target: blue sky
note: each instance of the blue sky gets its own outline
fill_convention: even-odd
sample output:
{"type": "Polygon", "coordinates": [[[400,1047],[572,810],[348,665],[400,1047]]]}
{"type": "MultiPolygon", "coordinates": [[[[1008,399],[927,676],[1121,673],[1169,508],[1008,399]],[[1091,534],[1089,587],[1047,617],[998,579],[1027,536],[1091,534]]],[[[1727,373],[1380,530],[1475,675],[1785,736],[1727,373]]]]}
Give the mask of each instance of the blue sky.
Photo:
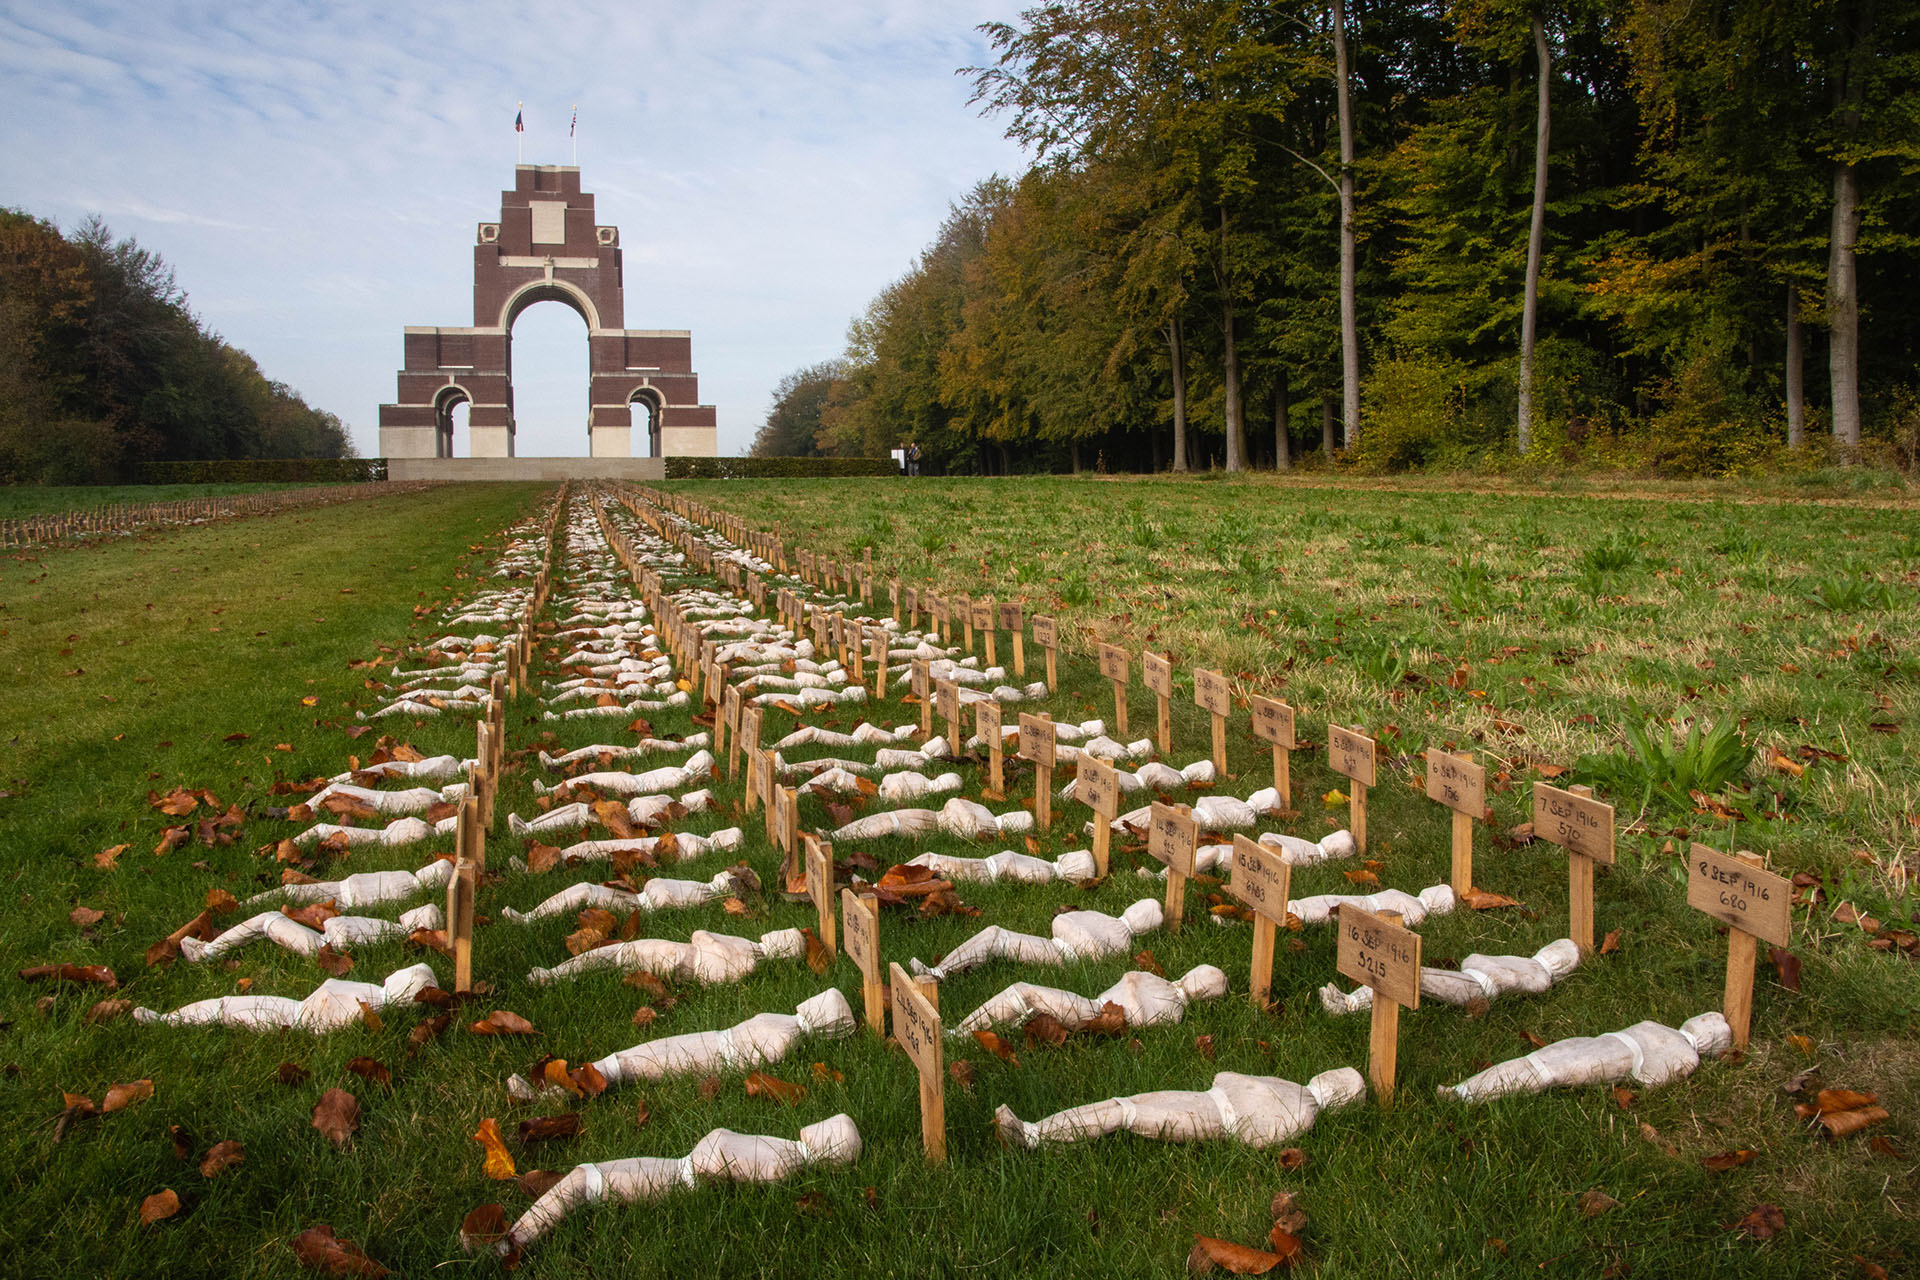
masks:
{"type": "MultiPolygon", "coordinates": [[[[992,172],[1018,173],[1025,157],[967,104],[968,82],[953,71],[989,57],[975,24],[1016,15],[1016,0],[826,3],[475,3],[21,4],[0,0],[0,99],[10,135],[0,153],[0,200],[70,227],[92,212],[166,257],[203,320],[313,402],[342,416],[362,453],[375,453],[378,404],[393,399],[403,325],[470,323],[473,225],[493,217],[515,161],[514,107],[526,101],[526,162],[567,163],[569,108],[580,104],[579,163],[602,222],[621,227],[629,326],[692,329],[703,400],[718,406],[722,453],[744,453],[783,373],[840,352],[848,321],[930,241],[950,202],[992,172]]],[[[539,304],[515,328],[521,454],[585,453],[585,328],[559,304],[539,304]]]]}

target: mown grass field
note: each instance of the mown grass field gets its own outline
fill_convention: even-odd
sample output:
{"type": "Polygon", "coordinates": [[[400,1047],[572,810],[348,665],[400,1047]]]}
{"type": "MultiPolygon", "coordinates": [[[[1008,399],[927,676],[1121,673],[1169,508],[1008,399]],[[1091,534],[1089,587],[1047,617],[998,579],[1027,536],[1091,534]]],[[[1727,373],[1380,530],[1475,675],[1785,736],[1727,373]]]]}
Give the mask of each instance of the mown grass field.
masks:
{"type": "MultiPolygon", "coordinates": [[[[710,1187],[651,1205],[584,1209],[527,1255],[525,1274],[1179,1275],[1196,1233],[1260,1244],[1275,1191],[1298,1192],[1315,1274],[1863,1274],[1854,1254],[1899,1275],[1914,1266],[1920,993],[1914,962],[1831,918],[1842,901],[1905,927],[1920,812],[1913,621],[1920,542],[1911,514],[1869,509],[1409,494],[1229,482],[1031,481],[675,484],[835,555],[866,544],[910,580],[1013,597],[1119,642],[1171,649],[1179,666],[1221,665],[1244,690],[1284,690],[1314,742],[1331,716],[1383,735],[1370,849],[1383,883],[1412,891],[1447,878],[1447,816],[1406,784],[1422,746],[1453,743],[1511,775],[1492,800],[1502,832],[1523,820],[1532,761],[1566,766],[1617,750],[1634,715],[1739,722],[1757,753],[1717,802],[1743,815],[1738,830],[1687,803],[1608,795],[1645,826],[1598,882],[1598,923],[1622,941],[1543,997],[1500,1000],[1478,1017],[1436,1004],[1403,1017],[1398,1103],[1332,1112],[1300,1140],[1304,1168],[1231,1144],[1176,1146],[1123,1137],[1031,1154],[1000,1149],[988,1126],[999,1102],[1030,1119],[1085,1100],[1157,1088],[1204,1089],[1217,1069],[1305,1078],[1366,1059],[1366,1018],[1329,1019],[1312,992],[1334,976],[1332,931],[1308,930],[1280,950],[1271,1012],[1245,1001],[1248,930],[1207,924],[1194,891],[1186,930],[1141,939],[1169,974],[1218,963],[1236,987],[1174,1028],[1020,1049],[1017,1068],[966,1042],[949,1047],[978,1076],[948,1089],[949,1165],[921,1161],[912,1071],[902,1054],[869,1036],[805,1044],[770,1072],[809,1091],[794,1107],[746,1094],[738,1075],[618,1088],[582,1104],[579,1140],[513,1149],[522,1170],[634,1155],[682,1155],[712,1126],[783,1136],[844,1109],[867,1140],[861,1161],[768,1187],[710,1187]],[[1437,1102],[1432,1089],[1547,1040],[1717,1008],[1726,943],[1685,901],[1668,841],[1754,848],[1779,869],[1823,876],[1828,902],[1797,920],[1800,994],[1761,971],[1751,1052],[1623,1104],[1599,1088],[1471,1107],[1437,1102]],[[1892,1119],[1838,1143],[1810,1131],[1779,1086],[1811,1067],[1825,1085],[1878,1091],[1892,1119]],[[1782,1206],[1787,1229],[1763,1242],[1723,1228],[1763,1202],[1782,1206]],[[1794,778],[1769,762],[1806,744],[1828,751],[1794,778]],[[1716,1174],[1700,1158],[1744,1147],[1757,1158],[1716,1174]],[[1575,1202],[1596,1188],[1620,1204],[1589,1219],[1575,1202]]],[[[460,1219],[483,1200],[526,1207],[515,1186],[484,1179],[474,1129],[559,1108],[510,1105],[501,1083],[546,1052],[580,1062],[657,1035],[725,1027],[837,985],[859,1003],[855,972],[770,961],[737,986],[679,989],[646,1031],[634,1010],[665,1003],[609,974],[533,988],[526,969],[562,960],[572,918],[479,929],[476,973],[542,1033],[529,1041],[448,1033],[416,1051],[408,1038],[430,1011],[401,1010],[322,1038],[85,1021],[101,990],[17,982],[13,970],[50,961],[113,965],[128,999],[160,1009],[237,990],[304,996],[322,976],[311,962],[260,944],[225,965],[145,967],[141,955],[223,886],[239,897],[278,878],[256,851],[298,828],[263,815],[272,781],[335,773],[374,741],[341,732],[375,697],[348,662],[430,633],[415,611],[463,593],[538,490],[474,485],[0,562],[0,866],[9,886],[0,908],[1,1271],[15,1274],[300,1275],[287,1240],[324,1221],[400,1274],[497,1268],[459,1251],[460,1219]],[[181,783],[255,810],[233,846],[150,852],[167,823],[144,798],[181,783]],[[153,1079],[153,1100],[52,1134],[62,1095],[153,1079]],[[338,1085],[360,1097],[364,1127],[339,1151],[308,1125],[317,1096],[338,1085]],[[220,1139],[244,1142],[247,1162],[208,1181],[196,1162],[220,1139]],[[140,1200],[168,1186],[182,1212],[143,1229],[140,1200]],[[363,1055],[390,1067],[390,1091],[345,1070],[363,1055]],[[275,1078],[289,1060],[311,1074],[293,1087],[275,1078]],[[87,928],[69,920],[76,905],[107,912],[87,928]],[[93,855],[128,842],[113,871],[93,855]]],[[[1433,918],[1421,928],[1429,964],[1475,952],[1528,954],[1564,932],[1565,860],[1541,844],[1499,849],[1482,833],[1475,879],[1527,907],[1433,918]]],[[[933,959],[988,922],[1040,933],[1061,904],[1115,911],[1159,888],[1130,874],[1144,856],[1122,851],[1101,886],[963,886],[981,917],[885,918],[887,956],[933,959]]],[[[1048,971],[994,965],[948,980],[940,1002],[954,1017],[1019,977],[1093,993],[1128,965],[1113,960],[1048,971]]],[[[656,937],[808,924],[811,908],[767,894],[741,919],[716,905],[649,918],[656,937]]],[[[1295,753],[1296,832],[1315,837],[1346,821],[1321,753],[1295,753]]],[[[539,722],[524,698],[509,713],[510,749],[621,740],[610,723],[539,722]]],[[[1111,715],[1111,697],[1083,652],[1073,652],[1049,707],[1057,718],[1111,715]]],[[[771,885],[777,856],[724,782],[722,810],[684,828],[746,827],[745,859],[771,885]]],[[[556,872],[487,884],[479,910],[531,906],[579,875],[556,872]]],[[[469,722],[396,725],[423,752],[471,750],[469,722]]],[[[1236,718],[1230,794],[1263,786],[1266,760],[1236,718]]],[[[398,944],[357,949],[352,978],[374,980],[422,954],[398,944]]],[[[1207,755],[1206,726],[1189,701],[1176,707],[1176,765],[1207,755]]],[[[341,871],[421,866],[431,846],[355,853],[341,871]]],[[[918,718],[892,702],[808,717],[832,727],[918,718]]],[[[522,760],[503,779],[499,812],[532,813],[531,773],[522,760]]],[[[922,850],[991,853],[945,838],[870,846],[883,865],[922,850]]],[[[1060,805],[1044,854],[1081,847],[1078,806],[1060,805]]],[[[1336,863],[1295,873],[1295,896],[1349,887],[1336,863]]],[[[1131,737],[1151,725],[1151,699],[1135,686],[1131,737]]],[[[663,736],[696,727],[675,712],[650,717],[663,736]]],[[[705,879],[727,861],[718,855],[669,874],[705,879]]],[[[808,801],[803,826],[831,825],[808,801]]]]}
{"type": "Polygon", "coordinates": [[[120,503],[157,503],[196,498],[220,497],[244,493],[259,493],[311,486],[298,483],[229,483],[77,486],[0,485],[0,519],[79,512],[120,503]]]}

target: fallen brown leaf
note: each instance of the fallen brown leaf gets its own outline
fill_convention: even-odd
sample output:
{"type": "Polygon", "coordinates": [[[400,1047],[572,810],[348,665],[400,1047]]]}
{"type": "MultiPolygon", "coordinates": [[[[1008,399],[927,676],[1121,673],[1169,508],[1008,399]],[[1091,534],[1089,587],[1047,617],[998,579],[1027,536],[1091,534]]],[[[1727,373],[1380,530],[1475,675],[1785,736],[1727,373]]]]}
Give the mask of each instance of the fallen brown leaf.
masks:
{"type": "Polygon", "coordinates": [[[749,1074],[744,1082],[747,1096],[772,1098],[788,1106],[796,1105],[805,1095],[806,1089],[799,1084],[782,1080],[757,1070],[749,1074]]]}
{"type": "Polygon", "coordinates": [[[566,1176],[564,1172],[535,1169],[521,1174],[517,1181],[522,1192],[533,1199],[538,1199],[566,1176]]]}
{"type": "Polygon", "coordinates": [[[1308,1219],[1304,1211],[1299,1207],[1296,1194],[1290,1191],[1282,1191],[1275,1194],[1270,1205],[1270,1215],[1275,1227],[1295,1236],[1306,1227],[1308,1219]]]}
{"type": "Polygon", "coordinates": [[[472,1136],[473,1140],[481,1144],[484,1151],[483,1173],[487,1178],[501,1180],[514,1178],[516,1170],[514,1160],[506,1147],[496,1121],[493,1117],[486,1117],[472,1136]]]}
{"type": "Polygon", "coordinates": [[[1786,1225],[1784,1213],[1779,1206],[1769,1203],[1764,1203],[1757,1206],[1736,1222],[1726,1225],[1725,1229],[1744,1233],[1754,1239],[1761,1240],[1767,1239],[1784,1230],[1786,1225]]]}
{"type": "Polygon", "coordinates": [[[517,1131],[518,1141],[524,1145],[535,1142],[578,1137],[582,1129],[582,1119],[579,1112],[566,1112],[557,1115],[537,1118],[521,1122],[517,1131]]]}
{"type": "Polygon", "coordinates": [[[1704,1168],[1712,1172],[1720,1172],[1747,1164],[1755,1158],[1756,1152],[1749,1149],[1733,1149],[1702,1158],[1701,1163],[1704,1168]]]}
{"type": "Polygon", "coordinates": [[[1202,1274],[1213,1265],[1217,1265],[1234,1274],[1266,1274],[1284,1261],[1280,1254],[1251,1248],[1231,1241],[1205,1236],[1195,1236],[1196,1243],[1188,1262],[1189,1272],[1202,1274]],[[1196,1267],[1196,1258],[1206,1265],[1196,1267]]]}
{"type": "Polygon", "coordinates": [[[211,1179],[230,1168],[236,1167],[244,1162],[246,1154],[243,1144],[234,1140],[223,1140],[214,1144],[202,1159],[199,1169],[202,1176],[211,1179]]]}
{"type": "Polygon", "coordinates": [[[139,1214],[141,1225],[146,1226],[173,1216],[180,1208],[179,1196],[172,1189],[164,1189],[159,1192],[145,1197],[141,1205],[139,1214]]]}
{"type": "Polygon", "coordinates": [[[99,1109],[102,1114],[112,1113],[153,1097],[155,1091],[153,1082],[148,1078],[132,1082],[112,1085],[106,1092],[99,1109]]]}
{"type": "Polygon", "coordinates": [[[296,1258],[305,1266],[329,1277],[361,1277],[376,1280],[389,1274],[386,1268],[369,1257],[360,1247],[349,1240],[336,1237],[330,1225],[322,1223],[303,1231],[292,1240],[291,1246],[296,1258]]]}
{"type": "Polygon", "coordinates": [[[392,1084],[391,1071],[383,1064],[371,1057],[362,1056],[351,1059],[346,1065],[347,1070],[373,1083],[390,1089],[392,1084]]]}
{"type": "Polygon", "coordinates": [[[460,1231],[460,1235],[463,1248],[470,1252],[489,1247],[507,1236],[508,1228],[507,1216],[503,1207],[497,1203],[485,1203],[470,1211],[463,1220],[460,1231]]]}
{"type": "Polygon", "coordinates": [[[313,1109],[311,1125],[337,1147],[344,1147],[360,1126],[360,1105],[356,1097],[346,1090],[335,1088],[326,1092],[313,1109]]]}
{"type": "Polygon", "coordinates": [[[1576,1205],[1583,1217],[1593,1218],[1617,1206],[1619,1202],[1605,1193],[1596,1189],[1590,1189],[1577,1196],[1576,1205]]]}
{"type": "Polygon", "coordinates": [[[1612,954],[1621,950],[1622,930],[1615,929],[1610,931],[1605,935],[1600,948],[1600,954],[1612,954]]]}
{"type": "Polygon", "coordinates": [[[482,1020],[471,1024],[469,1030],[475,1034],[488,1035],[526,1035],[537,1034],[529,1022],[518,1014],[505,1010],[495,1010],[482,1020]]]}
{"type": "Polygon", "coordinates": [[[1308,1162],[1308,1156],[1302,1149],[1295,1147],[1289,1147],[1281,1150],[1278,1155],[1278,1163],[1283,1170],[1296,1171],[1305,1167],[1308,1162]]]}

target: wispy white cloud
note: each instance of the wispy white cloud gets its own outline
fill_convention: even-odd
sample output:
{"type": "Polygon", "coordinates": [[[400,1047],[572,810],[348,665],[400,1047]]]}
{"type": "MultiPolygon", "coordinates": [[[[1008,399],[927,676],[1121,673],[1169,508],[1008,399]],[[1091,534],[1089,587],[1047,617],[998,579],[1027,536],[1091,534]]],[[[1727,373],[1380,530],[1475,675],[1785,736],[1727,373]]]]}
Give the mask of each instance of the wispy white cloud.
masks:
{"type": "MultiPolygon", "coordinates": [[[[168,257],[200,314],[277,376],[350,422],[362,451],[374,450],[377,404],[392,398],[403,324],[464,323],[470,313],[470,236],[512,182],[514,102],[527,102],[526,161],[566,163],[568,109],[580,103],[579,162],[602,219],[622,227],[630,325],[692,329],[704,398],[719,407],[723,452],[743,451],[783,373],[839,350],[848,320],[929,241],[951,202],[980,177],[1021,167],[1021,154],[966,105],[967,85],[953,70],[988,57],[974,24],[1015,13],[1018,0],[680,3],[616,0],[534,6],[501,0],[457,4],[265,3],[211,7],[173,0],[37,5],[0,0],[0,103],[13,127],[0,157],[0,200],[73,225],[91,211],[168,257]]],[[[514,354],[524,452],[582,453],[584,342],[571,315],[543,305],[530,310],[514,354]]]]}

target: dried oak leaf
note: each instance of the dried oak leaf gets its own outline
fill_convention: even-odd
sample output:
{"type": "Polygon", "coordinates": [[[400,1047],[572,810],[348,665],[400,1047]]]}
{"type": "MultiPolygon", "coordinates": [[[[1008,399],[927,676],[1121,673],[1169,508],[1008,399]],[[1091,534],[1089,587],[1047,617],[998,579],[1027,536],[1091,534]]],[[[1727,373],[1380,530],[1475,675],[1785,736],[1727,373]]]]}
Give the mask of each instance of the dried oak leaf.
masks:
{"type": "Polygon", "coordinates": [[[132,1001],[127,999],[109,998],[97,1002],[84,1017],[84,1021],[91,1024],[107,1021],[130,1012],[133,1007],[132,1001]]]}
{"type": "Polygon", "coordinates": [[[361,1056],[348,1061],[345,1069],[373,1083],[391,1089],[392,1081],[391,1071],[383,1064],[371,1057],[361,1056]]]}
{"type": "Polygon", "coordinates": [[[1780,985],[1789,991],[1801,992],[1802,961],[1784,948],[1774,946],[1771,950],[1771,957],[1780,985]]]}
{"type": "Polygon", "coordinates": [[[1031,1047],[1036,1044],[1044,1044],[1054,1047],[1064,1044],[1070,1034],[1069,1028],[1052,1015],[1042,1012],[1029,1019],[1023,1029],[1025,1042],[1031,1047]]]}
{"type": "Polygon", "coordinates": [[[521,1122],[517,1131],[517,1139],[523,1145],[535,1142],[578,1137],[582,1129],[581,1115],[576,1112],[565,1112],[553,1116],[541,1117],[521,1122]]]}
{"type": "Polygon", "coordinates": [[[460,1237],[463,1248],[470,1252],[486,1248],[505,1238],[508,1232],[508,1223],[504,1208],[497,1203],[486,1203],[476,1207],[464,1217],[460,1230],[460,1237]]]}
{"type": "Polygon", "coordinates": [[[538,1199],[566,1176],[565,1172],[535,1169],[519,1175],[517,1182],[522,1192],[531,1198],[538,1199]]]}
{"type": "Polygon", "coordinates": [[[1299,1206],[1296,1194],[1290,1191],[1282,1191],[1275,1194],[1270,1205],[1270,1215],[1276,1229],[1284,1231],[1295,1236],[1307,1226],[1307,1215],[1299,1206]]]}
{"type": "Polygon", "coordinates": [[[337,1147],[344,1147],[360,1126],[361,1107],[357,1098],[346,1090],[335,1088],[326,1092],[313,1109],[311,1125],[337,1147]]]}
{"type": "Polygon", "coordinates": [[[949,1076],[966,1091],[971,1093],[977,1077],[977,1069],[970,1060],[959,1060],[950,1063],[948,1067],[949,1076]]]}
{"type": "Polygon", "coordinates": [[[17,976],[25,981],[54,980],[104,986],[110,990],[118,988],[117,978],[110,967],[100,965],[48,964],[25,968],[18,971],[17,976]]]}
{"type": "Polygon", "coordinates": [[[99,1107],[100,1114],[109,1114],[154,1097],[154,1085],[150,1078],[110,1086],[99,1107]]]}
{"type": "Polygon", "coordinates": [[[1465,905],[1474,910],[1482,911],[1521,905],[1518,901],[1510,897],[1474,888],[1470,888],[1459,897],[1465,905]]]}
{"type": "Polygon", "coordinates": [[[169,1188],[143,1198],[140,1208],[139,1215],[141,1225],[146,1226],[171,1217],[179,1211],[180,1201],[176,1192],[169,1188]]]}
{"type": "Polygon", "coordinates": [[[1622,930],[1616,929],[1608,932],[1604,937],[1599,950],[1601,954],[1612,954],[1621,950],[1622,930]]]}
{"type": "Polygon", "coordinates": [[[342,977],[352,969],[354,964],[353,957],[334,952],[330,944],[324,944],[314,955],[315,962],[324,972],[333,977],[342,977]]]}
{"type": "Polygon", "coordinates": [[[748,1096],[772,1098],[788,1106],[796,1105],[807,1094],[804,1086],[777,1078],[760,1071],[754,1071],[745,1078],[745,1089],[748,1096]]]}
{"type": "Polygon", "coordinates": [[[1757,1153],[1750,1149],[1733,1149],[1702,1158],[1701,1163],[1704,1168],[1713,1172],[1720,1172],[1749,1163],[1754,1159],[1757,1153]]]}
{"type": "Polygon", "coordinates": [[[94,855],[94,861],[97,868],[104,870],[112,870],[117,869],[117,858],[131,847],[124,843],[113,846],[94,855]]]}
{"type": "Polygon", "coordinates": [[[69,921],[82,929],[96,924],[106,916],[104,911],[84,906],[75,906],[69,914],[69,921]]]}
{"type": "Polygon", "coordinates": [[[805,941],[805,959],[810,969],[817,975],[824,975],[833,967],[834,956],[813,928],[809,927],[802,930],[805,941]]]}
{"type": "Polygon", "coordinates": [[[979,1030],[972,1033],[974,1039],[983,1048],[1011,1066],[1018,1067],[1019,1061],[1010,1044],[993,1031],[987,1030],[979,1030]]]}
{"type": "Polygon", "coordinates": [[[499,1180],[514,1178],[516,1171],[514,1161],[504,1142],[496,1121],[493,1117],[486,1117],[471,1138],[482,1145],[485,1153],[483,1172],[487,1178],[499,1180]]]}
{"type": "Polygon", "coordinates": [[[244,1162],[246,1154],[243,1144],[234,1140],[223,1140],[214,1144],[202,1159],[199,1169],[202,1176],[211,1179],[231,1168],[236,1167],[244,1162]]]}
{"type": "Polygon", "coordinates": [[[1161,965],[1156,961],[1151,950],[1144,949],[1134,955],[1133,962],[1136,969],[1143,970],[1164,977],[1165,972],[1161,965]]]}
{"type": "Polygon", "coordinates": [[[1278,1162],[1283,1170],[1296,1171],[1304,1167],[1308,1161],[1308,1156],[1302,1149],[1295,1147],[1289,1147],[1280,1151],[1278,1155],[1278,1162]]]}
{"type": "Polygon", "coordinates": [[[1583,1217],[1590,1218],[1598,1216],[1617,1206],[1619,1201],[1597,1189],[1590,1189],[1577,1196],[1576,1206],[1583,1217]]]}
{"type": "Polygon", "coordinates": [[[1785,1229],[1786,1223],[1783,1210],[1775,1204],[1764,1203],[1757,1206],[1736,1222],[1725,1225],[1725,1229],[1741,1232],[1756,1240],[1767,1240],[1785,1229]]]}
{"type": "Polygon", "coordinates": [[[301,1065],[288,1061],[283,1061],[276,1070],[276,1079],[280,1084],[288,1086],[297,1086],[306,1082],[310,1077],[310,1072],[301,1065]]]}
{"type": "Polygon", "coordinates": [[[329,1224],[322,1223],[303,1231],[292,1240],[291,1247],[296,1257],[304,1266],[330,1277],[361,1277],[376,1280],[389,1274],[386,1268],[371,1258],[356,1244],[351,1241],[337,1237],[329,1224]]]}
{"type": "Polygon", "coordinates": [[[1196,1243],[1188,1259],[1189,1273],[1202,1274],[1217,1265],[1234,1274],[1264,1274],[1281,1265],[1284,1260],[1280,1254],[1256,1249],[1230,1241],[1206,1236],[1195,1236],[1196,1243]]]}
{"type": "Polygon", "coordinates": [[[495,1010],[484,1019],[470,1025],[469,1030],[475,1034],[488,1035],[527,1035],[536,1034],[532,1024],[518,1014],[505,1010],[495,1010]]]}

